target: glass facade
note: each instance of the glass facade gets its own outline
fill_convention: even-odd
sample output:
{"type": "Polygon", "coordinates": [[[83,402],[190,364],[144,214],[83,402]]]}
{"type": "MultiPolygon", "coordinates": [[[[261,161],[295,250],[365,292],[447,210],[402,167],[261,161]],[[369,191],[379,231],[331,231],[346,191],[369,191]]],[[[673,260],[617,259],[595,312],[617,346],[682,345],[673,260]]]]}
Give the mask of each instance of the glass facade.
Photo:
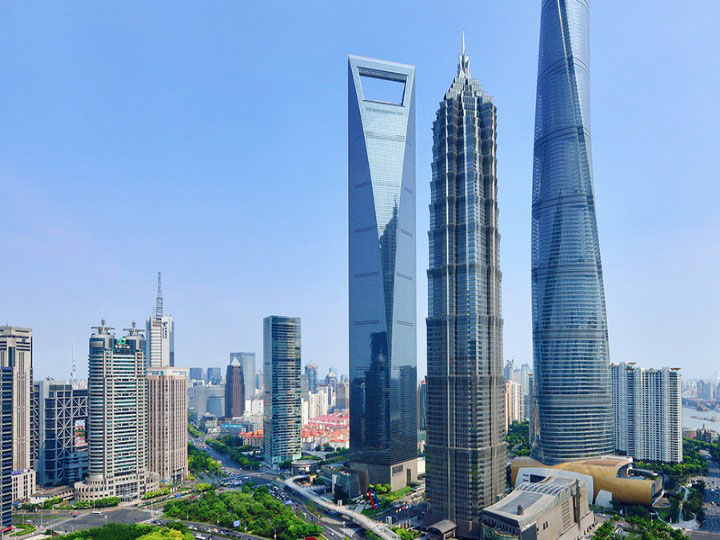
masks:
{"type": "Polygon", "coordinates": [[[440,105],[433,126],[433,152],[430,211],[427,340],[427,393],[426,492],[428,505],[426,524],[448,519],[456,524],[458,537],[482,537],[481,516],[483,508],[494,503],[505,490],[506,445],[504,441],[504,379],[502,369],[502,328],[496,161],[496,106],[469,72],[469,59],[464,51],[459,57],[458,73],[440,105]]]}
{"type": "Polygon", "coordinates": [[[3,529],[10,526],[12,521],[12,481],[13,459],[13,435],[12,431],[13,415],[13,369],[9,367],[0,367],[0,522],[3,529]]]}
{"type": "Polygon", "coordinates": [[[268,464],[275,465],[288,460],[295,460],[301,458],[301,425],[302,421],[301,402],[301,318],[293,317],[269,316],[264,319],[264,449],[265,459],[268,464]]]}
{"type": "Polygon", "coordinates": [[[542,6],[537,91],[532,200],[532,284],[533,348],[535,369],[531,426],[532,457],[549,464],[613,453],[613,442],[607,322],[598,234],[596,223],[590,137],[588,22],[589,5],[587,0],[544,0],[542,6]]]}
{"type": "Polygon", "coordinates": [[[416,410],[416,281],[415,194],[415,111],[414,66],[349,55],[348,76],[349,303],[350,434],[351,462],[388,466],[414,459],[417,455],[416,410]],[[370,99],[362,92],[365,79],[392,81],[403,86],[390,100],[370,99]]]}

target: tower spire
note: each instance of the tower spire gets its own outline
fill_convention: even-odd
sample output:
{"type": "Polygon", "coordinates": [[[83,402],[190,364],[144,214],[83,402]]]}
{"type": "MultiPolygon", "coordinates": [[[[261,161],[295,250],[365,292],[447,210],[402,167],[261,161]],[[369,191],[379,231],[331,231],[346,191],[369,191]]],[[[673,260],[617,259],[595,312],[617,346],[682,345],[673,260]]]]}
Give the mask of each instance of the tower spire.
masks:
{"type": "Polygon", "coordinates": [[[156,302],[155,315],[159,320],[163,315],[163,300],[161,284],[161,272],[158,272],[158,286],[156,302]]]}
{"type": "Polygon", "coordinates": [[[470,77],[469,66],[469,62],[470,60],[466,53],[465,38],[464,31],[462,31],[462,52],[458,56],[458,76],[470,77]]]}

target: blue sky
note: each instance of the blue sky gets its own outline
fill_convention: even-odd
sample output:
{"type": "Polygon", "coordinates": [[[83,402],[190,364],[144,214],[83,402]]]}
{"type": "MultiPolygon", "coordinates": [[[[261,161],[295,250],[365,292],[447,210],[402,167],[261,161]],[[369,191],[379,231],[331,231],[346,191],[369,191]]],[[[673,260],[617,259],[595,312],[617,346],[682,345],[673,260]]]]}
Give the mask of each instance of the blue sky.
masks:
{"type": "MultiPolygon", "coordinates": [[[[499,197],[506,358],[531,363],[530,264],[530,191],[540,2],[531,0],[434,2],[43,2],[12,0],[0,4],[0,211],[2,242],[0,321],[35,329],[35,376],[68,377],[75,338],[79,373],[85,374],[89,329],[104,317],[119,330],[148,316],[154,304],[156,271],[163,271],[166,311],[176,318],[176,360],[180,366],[224,366],[230,351],[262,351],[262,317],[271,314],[302,316],[303,359],[347,372],[347,53],[383,58],[417,65],[418,367],[424,375],[428,212],[432,123],[437,105],[455,74],[461,30],[465,30],[471,71],[495,99],[498,110],[499,197]]],[[[682,366],[687,377],[709,376],[720,368],[720,245],[720,160],[720,26],[720,2],[710,0],[637,2],[594,0],[591,7],[591,96],[594,169],[612,361],[635,361],[644,366],[682,366]]]]}

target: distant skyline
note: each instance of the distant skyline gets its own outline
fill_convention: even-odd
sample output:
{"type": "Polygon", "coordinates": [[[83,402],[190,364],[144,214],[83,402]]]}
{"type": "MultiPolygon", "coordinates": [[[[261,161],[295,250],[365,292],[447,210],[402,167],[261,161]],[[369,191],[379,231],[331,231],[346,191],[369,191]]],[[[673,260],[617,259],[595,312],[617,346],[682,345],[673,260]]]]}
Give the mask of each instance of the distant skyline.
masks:
{"type": "MultiPolygon", "coordinates": [[[[4,2],[0,19],[0,67],[5,77],[0,89],[0,223],[5,253],[0,323],[34,328],[34,378],[70,376],[74,337],[78,378],[87,374],[87,340],[102,316],[120,333],[134,319],[140,326],[154,311],[157,271],[163,272],[164,312],[174,317],[176,366],[225,367],[231,351],[262,352],[262,318],[276,314],[302,317],[304,362],[316,363],[321,379],[332,366],[347,374],[347,53],[416,65],[418,377],[425,375],[425,319],[427,312],[428,219],[432,120],[457,61],[462,29],[475,75],[490,92],[498,109],[498,177],[505,358],[531,364],[530,217],[534,118],[540,2],[453,2],[441,10],[412,2],[341,5],[333,2],[193,5],[157,1],[135,11],[117,3],[60,4],[29,0],[4,2]],[[375,17],[372,5],[382,6],[383,19],[375,17]]],[[[594,180],[612,362],[635,362],[644,367],[683,367],[683,378],[714,378],[720,358],[716,335],[720,326],[720,214],[718,89],[720,85],[720,3],[713,1],[635,3],[591,1],[591,85],[594,180]]]]}

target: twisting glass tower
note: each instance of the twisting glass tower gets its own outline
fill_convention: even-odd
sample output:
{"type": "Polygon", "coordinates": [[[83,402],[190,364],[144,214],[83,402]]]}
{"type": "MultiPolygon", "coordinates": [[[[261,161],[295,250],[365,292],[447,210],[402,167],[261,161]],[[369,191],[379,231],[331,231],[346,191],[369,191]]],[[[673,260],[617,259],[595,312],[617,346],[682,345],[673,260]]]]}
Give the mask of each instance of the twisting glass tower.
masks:
{"type": "Polygon", "coordinates": [[[532,291],[535,380],[533,392],[532,456],[547,464],[551,464],[611,453],[613,448],[607,321],[595,210],[590,140],[588,0],[543,0],[542,7],[537,92],[532,201],[532,291]]]}
{"type": "Polygon", "coordinates": [[[445,519],[455,522],[460,536],[480,538],[481,532],[480,519],[483,507],[493,504],[505,489],[506,445],[504,441],[504,381],[502,371],[502,330],[496,162],[496,108],[477,80],[471,77],[463,39],[463,50],[459,58],[458,73],[440,105],[433,127],[433,151],[429,239],[430,255],[428,275],[429,309],[427,324],[427,473],[426,484],[428,507],[426,519],[429,524],[445,519]]]}

